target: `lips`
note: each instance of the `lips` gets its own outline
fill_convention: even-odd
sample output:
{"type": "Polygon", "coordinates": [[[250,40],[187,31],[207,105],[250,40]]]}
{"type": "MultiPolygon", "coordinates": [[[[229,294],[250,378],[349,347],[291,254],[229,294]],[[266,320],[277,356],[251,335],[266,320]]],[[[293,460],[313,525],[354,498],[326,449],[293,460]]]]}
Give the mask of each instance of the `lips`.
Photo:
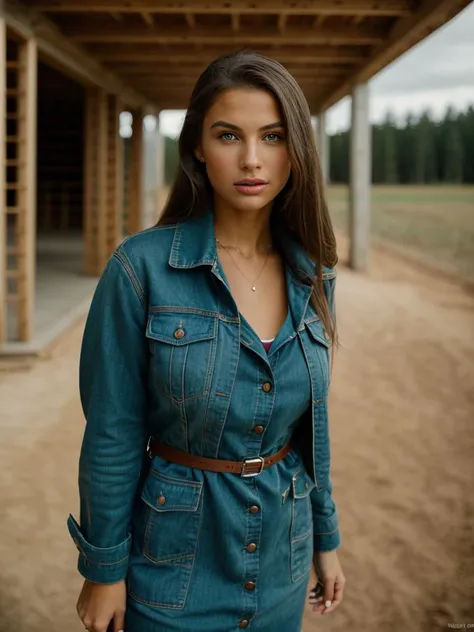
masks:
{"type": "Polygon", "coordinates": [[[260,179],[247,178],[249,179],[244,179],[235,183],[236,186],[252,186],[265,185],[268,183],[260,179]]]}

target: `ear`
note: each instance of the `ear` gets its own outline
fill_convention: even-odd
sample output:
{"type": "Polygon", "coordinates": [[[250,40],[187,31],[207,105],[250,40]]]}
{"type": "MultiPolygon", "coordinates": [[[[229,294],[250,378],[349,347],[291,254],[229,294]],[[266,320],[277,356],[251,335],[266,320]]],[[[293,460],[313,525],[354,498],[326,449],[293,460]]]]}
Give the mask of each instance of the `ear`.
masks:
{"type": "Polygon", "coordinates": [[[198,160],[201,162],[205,162],[205,161],[202,155],[199,147],[195,149],[194,154],[197,160],[198,160]]]}

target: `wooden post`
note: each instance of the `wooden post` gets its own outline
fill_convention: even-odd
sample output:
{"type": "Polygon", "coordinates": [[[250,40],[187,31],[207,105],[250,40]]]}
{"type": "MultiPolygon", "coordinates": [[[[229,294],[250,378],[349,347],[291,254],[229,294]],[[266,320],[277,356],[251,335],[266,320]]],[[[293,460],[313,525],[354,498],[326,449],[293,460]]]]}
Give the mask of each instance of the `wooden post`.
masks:
{"type": "Polygon", "coordinates": [[[123,177],[123,154],[122,149],[123,143],[119,133],[119,122],[120,106],[119,99],[114,95],[109,95],[108,100],[108,139],[107,156],[108,160],[107,183],[107,257],[110,257],[121,239],[123,234],[122,218],[123,206],[123,197],[122,193],[123,177]]]}
{"type": "Polygon", "coordinates": [[[135,233],[139,231],[143,228],[143,189],[142,181],[143,173],[143,113],[139,110],[132,111],[133,121],[133,131],[131,140],[130,170],[128,192],[129,196],[128,207],[127,230],[129,234],[135,233]]]}
{"type": "Polygon", "coordinates": [[[350,224],[349,228],[350,236],[350,266],[355,270],[362,271],[367,269],[368,265],[370,238],[370,216],[371,172],[371,130],[369,116],[369,94],[368,83],[354,85],[352,96],[352,119],[350,141],[350,224]]]}
{"type": "Polygon", "coordinates": [[[7,282],[6,278],[7,260],[7,243],[6,220],[5,205],[6,207],[6,184],[5,180],[6,170],[6,61],[6,26],[4,18],[0,17],[0,344],[6,340],[7,334],[7,305],[6,301],[7,293],[7,282]]]}
{"type": "Polygon", "coordinates": [[[108,258],[107,238],[108,204],[108,151],[109,147],[108,130],[108,97],[104,90],[97,88],[89,88],[86,94],[85,136],[84,195],[85,217],[84,226],[85,248],[85,265],[86,273],[95,276],[100,276],[108,258]]]}
{"type": "Polygon", "coordinates": [[[19,277],[18,281],[19,291],[19,341],[28,341],[32,339],[34,330],[35,293],[36,271],[36,192],[37,128],[37,69],[38,63],[36,42],[32,38],[20,44],[19,57],[20,66],[19,75],[19,101],[18,120],[19,142],[19,185],[18,198],[20,212],[18,216],[20,229],[19,238],[19,249],[22,254],[19,259],[19,277]]]}

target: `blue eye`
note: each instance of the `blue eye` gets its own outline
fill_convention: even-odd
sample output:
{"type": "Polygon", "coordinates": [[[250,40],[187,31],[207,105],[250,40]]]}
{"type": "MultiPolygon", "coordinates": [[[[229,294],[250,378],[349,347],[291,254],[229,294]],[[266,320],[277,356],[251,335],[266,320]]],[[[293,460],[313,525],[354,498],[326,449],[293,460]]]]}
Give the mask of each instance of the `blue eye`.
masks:
{"type": "Polygon", "coordinates": [[[233,138],[228,138],[229,136],[231,137],[235,137],[236,139],[236,135],[234,133],[228,132],[226,132],[222,134],[218,137],[226,141],[227,141],[233,140],[233,138]]]}
{"type": "Polygon", "coordinates": [[[276,142],[280,140],[283,140],[283,138],[280,134],[275,133],[271,133],[267,134],[266,137],[264,137],[270,140],[270,142],[276,142]],[[271,139],[269,139],[270,138],[268,137],[274,137],[271,139]]]}

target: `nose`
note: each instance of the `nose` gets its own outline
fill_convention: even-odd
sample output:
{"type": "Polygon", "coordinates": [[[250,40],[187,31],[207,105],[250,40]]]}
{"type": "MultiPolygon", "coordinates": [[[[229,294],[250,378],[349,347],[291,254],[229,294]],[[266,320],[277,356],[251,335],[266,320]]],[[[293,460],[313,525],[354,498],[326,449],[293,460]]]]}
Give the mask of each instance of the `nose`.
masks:
{"type": "Polygon", "coordinates": [[[245,170],[250,171],[258,169],[261,167],[261,160],[259,155],[258,146],[258,142],[250,140],[242,144],[241,164],[241,168],[245,170]]]}

